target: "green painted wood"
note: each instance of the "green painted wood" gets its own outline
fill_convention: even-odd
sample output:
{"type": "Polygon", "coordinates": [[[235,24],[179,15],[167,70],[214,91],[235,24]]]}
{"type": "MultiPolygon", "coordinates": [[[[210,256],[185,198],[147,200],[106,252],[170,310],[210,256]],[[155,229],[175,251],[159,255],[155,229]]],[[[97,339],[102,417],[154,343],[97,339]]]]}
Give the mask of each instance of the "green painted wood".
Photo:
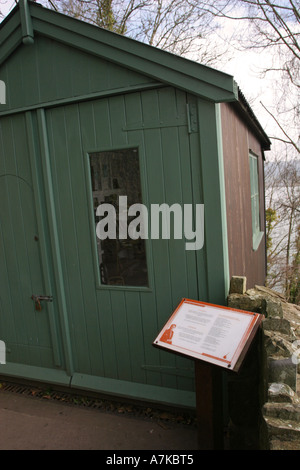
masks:
{"type": "MultiPolygon", "coordinates": [[[[201,184],[204,178],[202,171],[199,126],[198,127],[198,133],[190,133],[189,143],[190,141],[191,163],[191,190],[194,204],[204,204],[204,216],[207,217],[206,202],[204,195],[203,184],[201,184]]],[[[204,243],[205,249],[196,251],[196,268],[198,275],[197,284],[198,282],[198,298],[204,301],[208,302],[209,298],[208,293],[208,278],[207,274],[208,270],[208,262],[206,238],[206,233],[204,233],[204,243]]],[[[187,102],[193,106],[196,106],[197,113],[198,115],[198,106],[196,98],[190,95],[189,94],[187,102]]]]}
{"type": "Polygon", "coordinates": [[[109,290],[105,291],[101,290],[97,290],[97,299],[99,307],[99,324],[101,339],[101,343],[103,352],[103,358],[104,370],[103,377],[110,377],[114,379],[118,379],[118,357],[115,353],[116,349],[116,340],[114,330],[114,319],[112,313],[111,294],[109,290]]]}
{"type": "Polygon", "coordinates": [[[61,267],[61,277],[63,280],[63,291],[65,294],[65,301],[64,312],[66,325],[70,325],[70,336],[72,355],[75,369],[78,365],[84,367],[85,372],[90,372],[90,368],[89,357],[87,365],[86,355],[88,350],[87,345],[87,337],[85,320],[77,313],[84,310],[84,305],[80,293],[82,289],[82,279],[77,249],[76,232],[76,219],[74,215],[73,192],[71,188],[71,178],[72,158],[69,163],[70,154],[68,150],[68,144],[66,134],[66,117],[63,107],[52,111],[47,114],[47,130],[48,134],[49,150],[51,157],[49,161],[50,167],[49,171],[52,175],[53,193],[53,200],[55,215],[55,224],[57,232],[57,239],[56,243],[61,247],[61,252],[65,254],[62,259],[64,264],[61,267]],[[62,149],[57,159],[55,158],[60,148],[62,149]],[[59,203],[63,200],[63,204],[59,203]]]}
{"type": "MultiPolygon", "coordinates": [[[[181,299],[187,297],[219,303],[225,302],[228,280],[228,269],[224,187],[218,109],[213,102],[236,99],[235,85],[231,77],[211,69],[31,4],[27,10],[25,2],[18,6],[0,28],[0,77],[7,82],[7,104],[1,107],[0,167],[0,191],[4,204],[0,210],[0,274],[6,279],[0,287],[6,294],[0,297],[0,333],[5,330],[10,342],[10,363],[28,364],[23,375],[45,377],[45,370],[52,370],[49,380],[65,380],[65,374],[75,386],[158,401],[179,402],[192,399],[194,384],[191,361],[154,348],[152,342],[181,299]],[[88,160],[89,152],[133,147],[139,149],[143,202],[150,208],[151,204],[205,204],[205,247],[197,252],[185,250],[185,240],[148,240],[146,244],[149,280],[149,287],[102,286],[99,279],[88,160]],[[48,311],[48,318],[35,314],[28,323],[26,309],[33,304],[25,295],[29,288],[52,288],[56,300],[48,311]],[[29,235],[33,228],[40,236],[39,251],[29,235]],[[59,365],[67,371],[56,375],[55,367],[59,365]],[[22,36],[28,44],[34,35],[34,44],[21,45],[22,36]],[[13,295],[12,287],[18,282],[18,295],[13,295]]],[[[21,373],[17,365],[11,365],[7,373],[21,373]]]]}
{"type": "Polygon", "coordinates": [[[145,361],[145,351],[143,321],[140,299],[141,295],[137,295],[136,292],[130,291],[132,292],[125,292],[125,307],[127,314],[127,326],[129,334],[129,350],[130,356],[131,378],[132,382],[146,383],[146,374],[141,366],[145,361]]]}
{"type": "Polygon", "coordinates": [[[11,15],[9,19],[5,20],[1,23],[0,34],[0,64],[4,63],[7,58],[13,53],[22,42],[22,32],[20,15],[19,11],[15,10],[14,14],[11,15]]]}
{"type": "Polygon", "coordinates": [[[184,240],[156,240],[147,242],[150,288],[125,288],[118,286],[100,286],[97,271],[94,225],[89,178],[88,152],[135,146],[139,148],[143,197],[146,204],[167,202],[192,203],[189,134],[179,118],[177,127],[170,127],[167,109],[179,116],[185,115],[186,94],[165,89],[115,97],[48,110],[46,115],[54,199],[67,304],[75,373],[155,385],[187,390],[193,389],[193,379],[160,372],[169,368],[181,370],[190,368],[190,362],[153,348],[152,343],[158,332],[183,296],[197,297],[196,255],[184,250],[184,240]],[[143,128],[149,119],[158,121],[155,129],[143,128]],[[133,122],[139,124],[140,129],[125,130],[133,122]]]}
{"type": "Polygon", "coordinates": [[[50,316],[47,304],[43,305],[41,311],[36,311],[34,303],[31,298],[32,294],[45,294],[44,272],[42,264],[45,254],[42,246],[38,243],[39,227],[38,227],[30,160],[28,152],[28,143],[25,116],[1,119],[0,172],[0,191],[1,195],[0,216],[0,260],[1,280],[0,289],[1,305],[0,336],[6,344],[8,352],[7,362],[15,362],[43,367],[55,367],[57,363],[57,346],[49,328],[49,320],[50,316]]]}
{"type": "Polygon", "coordinates": [[[4,378],[10,377],[17,378],[23,378],[26,380],[36,381],[44,384],[59,385],[67,387],[70,385],[70,376],[63,370],[59,370],[48,367],[41,367],[32,365],[16,363],[12,362],[8,362],[4,365],[1,365],[1,376],[4,378]]]}
{"type": "Polygon", "coordinates": [[[7,17],[3,19],[1,23],[0,38],[0,43],[6,43],[4,42],[8,39],[14,30],[20,29],[21,31],[21,19],[20,10],[19,8],[15,8],[13,12],[12,10],[8,16],[7,14],[7,17]]]}
{"type": "MultiPolygon", "coordinates": [[[[161,386],[161,374],[147,369],[143,364],[160,364],[160,353],[151,346],[153,339],[158,328],[157,323],[157,318],[155,292],[155,284],[153,264],[153,255],[152,244],[146,240],[149,286],[150,290],[146,293],[139,296],[140,305],[136,309],[139,328],[137,337],[137,341],[134,341],[135,347],[139,352],[139,363],[135,366],[140,376],[143,377],[143,382],[161,386]]],[[[149,161],[146,154],[146,141],[144,132],[145,124],[148,128],[148,123],[151,118],[149,111],[144,114],[142,99],[145,94],[129,94],[125,96],[125,103],[126,125],[123,130],[132,129],[127,135],[129,145],[135,146],[139,142],[140,170],[141,174],[142,196],[142,200],[146,207],[150,207],[149,196],[148,177],[147,179],[149,161]]],[[[134,328],[135,317],[131,320],[133,323],[131,328],[134,328]]],[[[152,91],[149,95],[153,96],[152,91]]],[[[155,122],[157,127],[157,119],[155,122]]],[[[136,357],[134,361],[136,364],[136,357]]]]}
{"type": "Polygon", "coordinates": [[[224,266],[224,279],[225,301],[226,302],[229,293],[230,281],[230,270],[229,261],[228,242],[227,219],[226,201],[225,180],[224,169],[223,140],[222,132],[221,111],[220,106],[218,103],[216,106],[216,126],[218,149],[218,157],[219,177],[220,197],[221,225],[223,234],[222,239],[223,260],[224,266]]]}
{"type": "Polygon", "coordinates": [[[112,379],[85,375],[75,373],[72,379],[71,387],[75,389],[80,389],[97,391],[114,396],[128,398],[140,401],[156,403],[190,409],[194,409],[196,403],[195,394],[193,391],[183,390],[177,390],[173,388],[161,387],[127,381],[120,381],[112,379]]]}
{"type": "Polygon", "coordinates": [[[34,39],[34,34],[33,30],[31,17],[29,9],[29,5],[27,0],[21,0],[20,2],[19,0],[19,5],[21,21],[22,33],[22,40],[24,44],[29,45],[33,44],[34,39]]]}
{"type": "MultiPolygon", "coordinates": [[[[39,246],[40,244],[41,248],[40,252],[41,256],[42,269],[44,278],[44,289],[45,295],[53,295],[55,300],[54,286],[53,280],[51,275],[50,256],[47,252],[47,245],[48,241],[46,236],[47,230],[45,220],[42,215],[45,210],[44,203],[43,205],[44,200],[40,183],[41,179],[39,169],[39,165],[36,148],[37,143],[32,114],[27,112],[26,117],[26,127],[28,139],[29,154],[30,158],[32,179],[33,189],[35,197],[34,197],[37,219],[39,246]]],[[[57,322],[58,321],[54,305],[56,304],[54,299],[54,303],[48,303],[47,307],[49,318],[49,326],[53,348],[54,360],[57,367],[62,366],[63,362],[57,322]]]]}
{"type": "MultiPolygon", "coordinates": [[[[160,196],[160,202],[166,202],[169,206],[173,204],[194,203],[188,191],[183,198],[186,188],[190,188],[190,153],[181,153],[182,146],[188,147],[187,128],[181,134],[178,128],[165,126],[160,130],[161,146],[161,163],[163,180],[160,184],[165,193],[160,196]],[[185,174],[181,172],[182,165],[188,170],[185,174]]],[[[197,293],[197,284],[194,282],[194,290],[188,284],[188,253],[184,248],[185,240],[176,240],[165,241],[166,249],[163,249],[164,253],[160,253],[155,263],[157,272],[156,277],[158,282],[157,295],[161,304],[160,310],[160,321],[162,326],[167,319],[166,313],[175,309],[182,297],[187,296],[189,291],[193,299],[197,293]],[[168,284],[165,283],[168,278],[168,284]]],[[[169,89],[164,92],[159,92],[160,101],[159,106],[159,116],[160,122],[167,123],[171,116],[180,116],[186,114],[185,97],[173,89],[169,89]]],[[[163,355],[162,367],[169,366],[176,368],[182,360],[174,355],[163,355]]],[[[166,376],[164,378],[169,385],[173,382],[173,386],[179,386],[181,379],[166,376]]],[[[152,191],[157,191],[157,184],[154,175],[151,183],[152,191]]],[[[194,262],[193,265],[193,277],[195,282],[197,278],[194,262]]],[[[195,260],[195,252],[189,258],[195,260]]],[[[153,171],[157,170],[157,165],[153,165],[153,171]]],[[[156,135],[152,140],[158,140],[156,135]]]]}
{"type": "MultiPolygon", "coordinates": [[[[152,247],[153,265],[154,278],[155,306],[158,331],[160,330],[172,312],[172,289],[170,275],[170,263],[168,249],[168,240],[151,240],[152,247]]],[[[162,144],[160,137],[160,130],[146,131],[145,132],[145,144],[146,154],[151,155],[151,159],[147,158],[147,170],[149,194],[149,204],[160,204],[166,201],[164,182],[162,144]]],[[[160,354],[160,360],[159,364],[162,366],[174,366],[175,362],[175,356],[163,353],[160,354]]],[[[176,379],[161,374],[162,385],[167,386],[172,382],[171,386],[175,384],[176,379]]]]}
{"type": "Polygon", "coordinates": [[[56,101],[85,100],[95,95],[116,91],[121,88],[123,92],[127,89],[131,91],[132,87],[154,86],[155,82],[143,75],[126,69],[108,61],[94,56],[82,51],[47,38],[38,36],[33,45],[27,47],[23,45],[14,52],[0,67],[0,75],[2,79],[6,78],[7,90],[7,104],[0,107],[2,115],[12,110],[20,112],[25,109],[53,105],[56,101]]]}
{"type": "MultiPolygon", "coordinates": [[[[90,219],[89,224],[90,229],[89,238],[87,244],[93,248],[92,257],[90,264],[93,269],[93,273],[90,273],[89,277],[91,284],[95,290],[97,295],[98,315],[99,329],[98,334],[101,339],[101,343],[103,354],[103,375],[106,377],[118,378],[118,358],[115,352],[116,344],[114,329],[114,319],[112,313],[112,309],[110,291],[96,290],[100,283],[96,248],[93,206],[91,199],[91,192],[90,169],[88,159],[88,148],[95,150],[100,148],[102,143],[106,149],[110,146],[111,140],[110,136],[109,109],[107,100],[103,100],[93,102],[80,104],[78,111],[80,122],[84,122],[85,126],[81,126],[82,155],[80,159],[85,162],[85,172],[86,192],[85,199],[87,202],[86,206],[89,210],[90,219]],[[102,130],[102,134],[101,139],[95,131],[96,127],[102,130]]],[[[97,361],[97,350],[94,354],[97,361]]]]}
{"type": "Polygon", "coordinates": [[[80,49],[88,51],[95,55],[106,58],[120,65],[126,63],[129,68],[137,71],[164,82],[214,101],[235,100],[237,95],[237,90],[232,77],[216,70],[174,55],[119,35],[100,29],[49,10],[37,8],[31,4],[31,12],[34,28],[39,34],[43,34],[80,49]]]}
{"type": "Polygon", "coordinates": [[[110,291],[111,303],[111,313],[113,320],[113,324],[115,343],[115,354],[117,359],[118,375],[118,379],[132,381],[132,370],[130,349],[130,345],[132,333],[128,328],[128,321],[127,316],[132,312],[127,312],[125,300],[125,292],[121,290],[117,290],[114,292],[110,291]]]}
{"type": "Polygon", "coordinates": [[[87,390],[117,397],[129,398],[140,401],[164,404],[190,409],[194,409],[196,404],[195,393],[193,392],[177,390],[129,382],[121,382],[118,380],[104,378],[75,373],[71,380],[65,371],[58,370],[14,363],[8,363],[1,366],[1,377],[12,377],[16,378],[23,377],[28,380],[32,380],[52,385],[54,384],[69,388],[75,392],[79,390],[85,391],[87,390]]]}
{"type": "MultiPolygon", "coordinates": [[[[69,186],[72,202],[72,211],[70,215],[73,219],[74,227],[74,237],[76,237],[76,245],[81,248],[78,252],[78,268],[80,272],[80,282],[82,293],[83,302],[82,315],[84,315],[85,327],[87,338],[88,348],[90,352],[90,373],[99,374],[103,374],[103,357],[101,341],[101,335],[99,335],[98,308],[95,287],[90,281],[90,264],[92,260],[93,252],[90,244],[86,242],[90,235],[89,216],[87,209],[81,202],[86,199],[86,188],[83,182],[85,168],[85,163],[82,152],[80,131],[81,129],[77,106],[65,108],[65,131],[68,138],[64,161],[69,167],[69,186]]],[[[70,295],[74,297],[73,286],[71,284],[70,295]]],[[[71,264],[68,272],[75,268],[71,264]]],[[[63,212],[60,216],[64,217],[63,212]]],[[[71,317],[70,322],[74,320],[71,317]]],[[[65,231],[64,236],[66,242],[65,231]]]]}
{"type": "MultiPolygon", "coordinates": [[[[237,94],[237,89],[232,77],[216,70],[146,45],[137,41],[107,31],[47,9],[32,3],[26,9],[26,1],[21,0],[21,9],[18,4],[10,16],[4,28],[0,30],[0,41],[7,42],[12,35],[8,23],[20,24],[26,44],[32,42],[33,35],[47,37],[69,46],[113,63],[149,77],[153,80],[159,81],[188,91],[215,102],[236,100],[237,94]]],[[[10,46],[3,53],[0,61],[5,61],[14,49],[10,46]]],[[[79,70],[77,84],[87,72],[84,66],[79,70]]],[[[18,43],[14,41],[14,48],[18,43]]],[[[112,77],[118,77],[114,73],[112,77]]]]}
{"type": "Polygon", "coordinates": [[[225,206],[225,194],[224,177],[221,150],[218,142],[220,129],[219,128],[217,108],[214,104],[200,100],[198,100],[199,138],[201,158],[203,196],[205,203],[205,239],[207,262],[206,260],[208,284],[207,301],[216,304],[225,305],[228,292],[228,281],[229,277],[228,268],[228,254],[227,249],[228,245],[225,206]]]}
{"type": "MultiPolygon", "coordinates": [[[[178,139],[177,130],[169,128],[170,121],[175,115],[179,118],[177,122],[181,125],[182,108],[184,109],[185,97],[177,102],[173,91],[168,90],[159,92],[159,99],[155,92],[144,94],[142,98],[144,107],[143,111],[144,119],[143,125],[145,138],[146,156],[148,153],[146,172],[148,180],[147,185],[149,189],[149,201],[160,203],[165,200],[171,204],[176,200],[182,201],[181,187],[182,183],[178,174],[179,162],[176,166],[177,146],[174,150],[177,140],[187,141],[185,128],[184,139],[178,139]],[[159,127],[159,122],[163,129],[159,131],[150,130],[147,119],[154,123],[156,115],[156,125],[152,128],[159,127]],[[165,112],[167,108],[171,111],[169,115],[165,112]],[[176,191],[179,187],[179,195],[176,191]],[[173,198],[174,187],[176,188],[173,198]]],[[[171,240],[168,244],[164,240],[159,243],[152,241],[155,278],[156,311],[163,317],[159,320],[160,326],[166,321],[168,314],[176,303],[176,299],[172,302],[171,297],[167,300],[172,288],[177,291],[176,276],[180,277],[178,273],[182,273],[182,260],[185,267],[186,262],[182,258],[178,243],[171,240]],[[162,307],[157,308],[158,302],[162,303],[162,307]],[[164,307],[164,302],[169,303],[169,307],[164,307]],[[177,257],[175,265],[171,262],[177,257]],[[160,245],[162,251],[157,251],[160,245]]],[[[160,366],[165,368],[165,363],[171,367],[175,367],[176,360],[173,356],[165,355],[160,366]]],[[[146,370],[156,370],[148,364],[154,364],[149,357],[146,370]]],[[[185,276],[181,274],[181,288],[184,291],[185,276]]],[[[180,289],[177,294],[180,298],[180,289]]]]}
{"type": "Polygon", "coordinates": [[[64,353],[66,364],[66,370],[69,375],[72,375],[73,369],[73,359],[70,338],[69,325],[67,319],[67,311],[65,293],[64,281],[61,262],[62,261],[58,236],[57,220],[54,200],[52,176],[51,171],[47,130],[46,127],[46,118],[43,110],[38,110],[37,115],[38,127],[40,142],[40,153],[42,161],[43,171],[43,181],[45,190],[46,204],[48,217],[50,236],[50,241],[52,250],[54,275],[56,285],[57,301],[60,318],[60,322],[62,333],[62,337],[64,353]]]}

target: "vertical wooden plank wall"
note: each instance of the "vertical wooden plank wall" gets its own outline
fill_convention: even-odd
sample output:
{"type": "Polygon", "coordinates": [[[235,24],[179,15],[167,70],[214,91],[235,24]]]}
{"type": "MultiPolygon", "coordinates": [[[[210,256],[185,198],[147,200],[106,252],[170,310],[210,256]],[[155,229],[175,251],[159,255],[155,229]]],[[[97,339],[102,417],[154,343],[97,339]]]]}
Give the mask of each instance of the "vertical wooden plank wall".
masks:
{"type": "Polygon", "coordinates": [[[1,256],[1,282],[2,286],[0,323],[1,335],[5,338],[8,354],[8,362],[39,367],[54,367],[60,363],[59,348],[55,327],[53,313],[51,309],[44,308],[42,313],[36,311],[34,303],[31,298],[32,294],[42,294],[45,287],[45,270],[42,264],[43,252],[37,236],[38,232],[39,218],[35,197],[35,184],[30,162],[28,139],[25,116],[20,114],[16,116],[2,119],[0,137],[0,191],[1,195],[0,218],[1,256]]]}
{"type": "Polygon", "coordinates": [[[264,232],[264,188],[263,157],[261,145],[236,111],[230,104],[221,104],[223,139],[223,149],[225,174],[228,240],[230,268],[230,276],[239,275],[247,277],[247,285],[250,289],[256,284],[264,285],[266,268],[265,261],[265,236],[261,241],[258,248],[255,252],[252,247],[252,226],[249,157],[249,150],[253,151],[259,158],[259,175],[261,218],[261,227],[264,232]]]}
{"type": "Polygon", "coordinates": [[[150,204],[193,203],[191,157],[192,153],[186,123],[186,95],[170,88],[158,91],[148,91],[47,110],[47,123],[55,199],[58,223],[75,369],[78,373],[185,390],[193,390],[193,365],[187,360],[157,350],[152,347],[153,340],[182,297],[198,298],[198,277],[205,277],[205,266],[196,266],[196,253],[184,250],[185,240],[147,240],[150,287],[146,289],[99,286],[95,270],[95,253],[90,220],[91,195],[86,187],[87,156],[89,152],[132,146],[139,147],[143,198],[143,203],[150,208],[150,204]],[[174,116],[178,116],[178,125],[174,125],[174,116]]]}
{"type": "MultiPolygon", "coordinates": [[[[104,288],[99,285],[95,269],[97,264],[91,221],[91,202],[87,182],[87,152],[134,146],[139,147],[143,201],[150,209],[150,204],[203,204],[199,132],[189,133],[187,123],[187,103],[194,98],[170,87],[159,89],[153,79],[107,62],[41,36],[30,48],[15,52],[3,67],[3,76],[18,77],[22,74],[23,80],[14,93],[9,89],[7,104],[3,111],[20,112],[24,106],[37,107],[31,125],[35,140],[30,144],[41,164],[42,191],[49,220],[43,219],[49,233],[48,257],[52,257],[55,289],[59,299],[61,337],[56,343],[63,349],[61,360],[70,375],[74,372],[84,377],[96,377],[187,391],[194,389],[194,368],[192,362],[153,348],[151,343],[182,297],[208,299],[207,263],[205,249],[196,252],[185,250],[185,240],[147,240],[148,265],[150,284],[149,289],[104,288]],[[92,93],[112,94],[109,98],[93,99],[92,93]],[[146,88],[153,85],[153,90],[133,92],[136,87],[146,88]],[[80,103],[66,104],[61,100],[76,100],[80,95],[80,103]]],[[[7,133],[6,145],[13,140],[7,133]]]]}
{"type": "Polygon", "coordinates": [[[16,110],[28,106],[40,105],[62,100],[66,101],[81,96],[86,96],[103,91],[125,89],[131,86],[142,86],[156,82],[142,74],[136,73],[99,58],[45,37],[40,37],[29,47],[18,48],[14,53],[1,67],[1,78],[7,82],[7,103],[1,106],[1,111],[16,110]]]}

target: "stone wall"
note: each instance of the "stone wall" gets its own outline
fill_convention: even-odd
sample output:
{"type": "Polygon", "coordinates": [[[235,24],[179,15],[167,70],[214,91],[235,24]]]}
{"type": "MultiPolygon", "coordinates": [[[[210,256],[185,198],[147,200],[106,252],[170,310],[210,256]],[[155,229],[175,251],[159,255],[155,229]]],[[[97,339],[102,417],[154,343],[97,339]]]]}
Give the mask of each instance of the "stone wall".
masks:
{"type": "Polygon", "coordinates": [[[268,449],[272,450],[287,449],[300,449],[300,408],[299,395],[300,359],[297,351],[300,350],[300,307],[286,302],[283,296],[263,286],[257,286],[253,289],[246,290],[246,277],[233,277],[231,280],[230,293],[228,297],[228,306],[234,308],[261,313],[264,317],[262,325],[248,353],[239,373],[228,377],[229,408],[229,432],[230,448],[235,449],[268,449]]]}

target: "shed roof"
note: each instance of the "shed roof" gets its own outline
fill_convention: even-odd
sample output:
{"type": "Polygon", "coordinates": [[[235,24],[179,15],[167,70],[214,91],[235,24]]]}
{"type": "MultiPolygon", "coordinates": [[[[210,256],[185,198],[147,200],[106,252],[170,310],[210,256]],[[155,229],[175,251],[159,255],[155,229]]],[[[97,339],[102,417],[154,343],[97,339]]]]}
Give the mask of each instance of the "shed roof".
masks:
{"type": "Polygon", "coordinates": [[[147,75],[162,82],[178,87],[196,95],[215,102],[232,101],[237,98],[237,88],[233,77],[214,69],[145,44],[132,39],[51,10],[27,0],[21,0],[2,23],[0,29],[0,65],[21,43],[28,44],[33,42],[35,36],[42,35],[110,61],[147,75]]]}
{"type": "Polygon", "coordinates": [[[162,83],[173,86],[205,99],[216,103],[227,102],[234,102],[241,105],[241,110],[246,111],[252,124],[258,131],[259,137],[265,142],[265,149],[269,144],[268,138],[264,133],[258,121],[245,102],[232,76],[212,68],[129,38],[46,8],[39,4],[28,0],[18,0],[20,1],[0,25],[0,66],[22,43],[30,46],[39,35],[49,38],[132,70],[146,75],[162,83]]]}

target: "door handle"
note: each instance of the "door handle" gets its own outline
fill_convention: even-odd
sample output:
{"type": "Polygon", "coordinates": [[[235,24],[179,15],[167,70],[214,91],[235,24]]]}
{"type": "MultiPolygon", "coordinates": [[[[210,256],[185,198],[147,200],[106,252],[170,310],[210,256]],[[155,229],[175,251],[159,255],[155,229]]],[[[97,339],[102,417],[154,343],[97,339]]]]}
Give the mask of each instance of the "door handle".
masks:
{"type": "Polygon", "coordinates": [[[34,300],[35,304],[35,308],[37,311],[41,311],[42,310],[41,301],[53,302],[53,297],[51,296],[40,295],[36,295],[32,294],[31,299],[34,300]]]}

